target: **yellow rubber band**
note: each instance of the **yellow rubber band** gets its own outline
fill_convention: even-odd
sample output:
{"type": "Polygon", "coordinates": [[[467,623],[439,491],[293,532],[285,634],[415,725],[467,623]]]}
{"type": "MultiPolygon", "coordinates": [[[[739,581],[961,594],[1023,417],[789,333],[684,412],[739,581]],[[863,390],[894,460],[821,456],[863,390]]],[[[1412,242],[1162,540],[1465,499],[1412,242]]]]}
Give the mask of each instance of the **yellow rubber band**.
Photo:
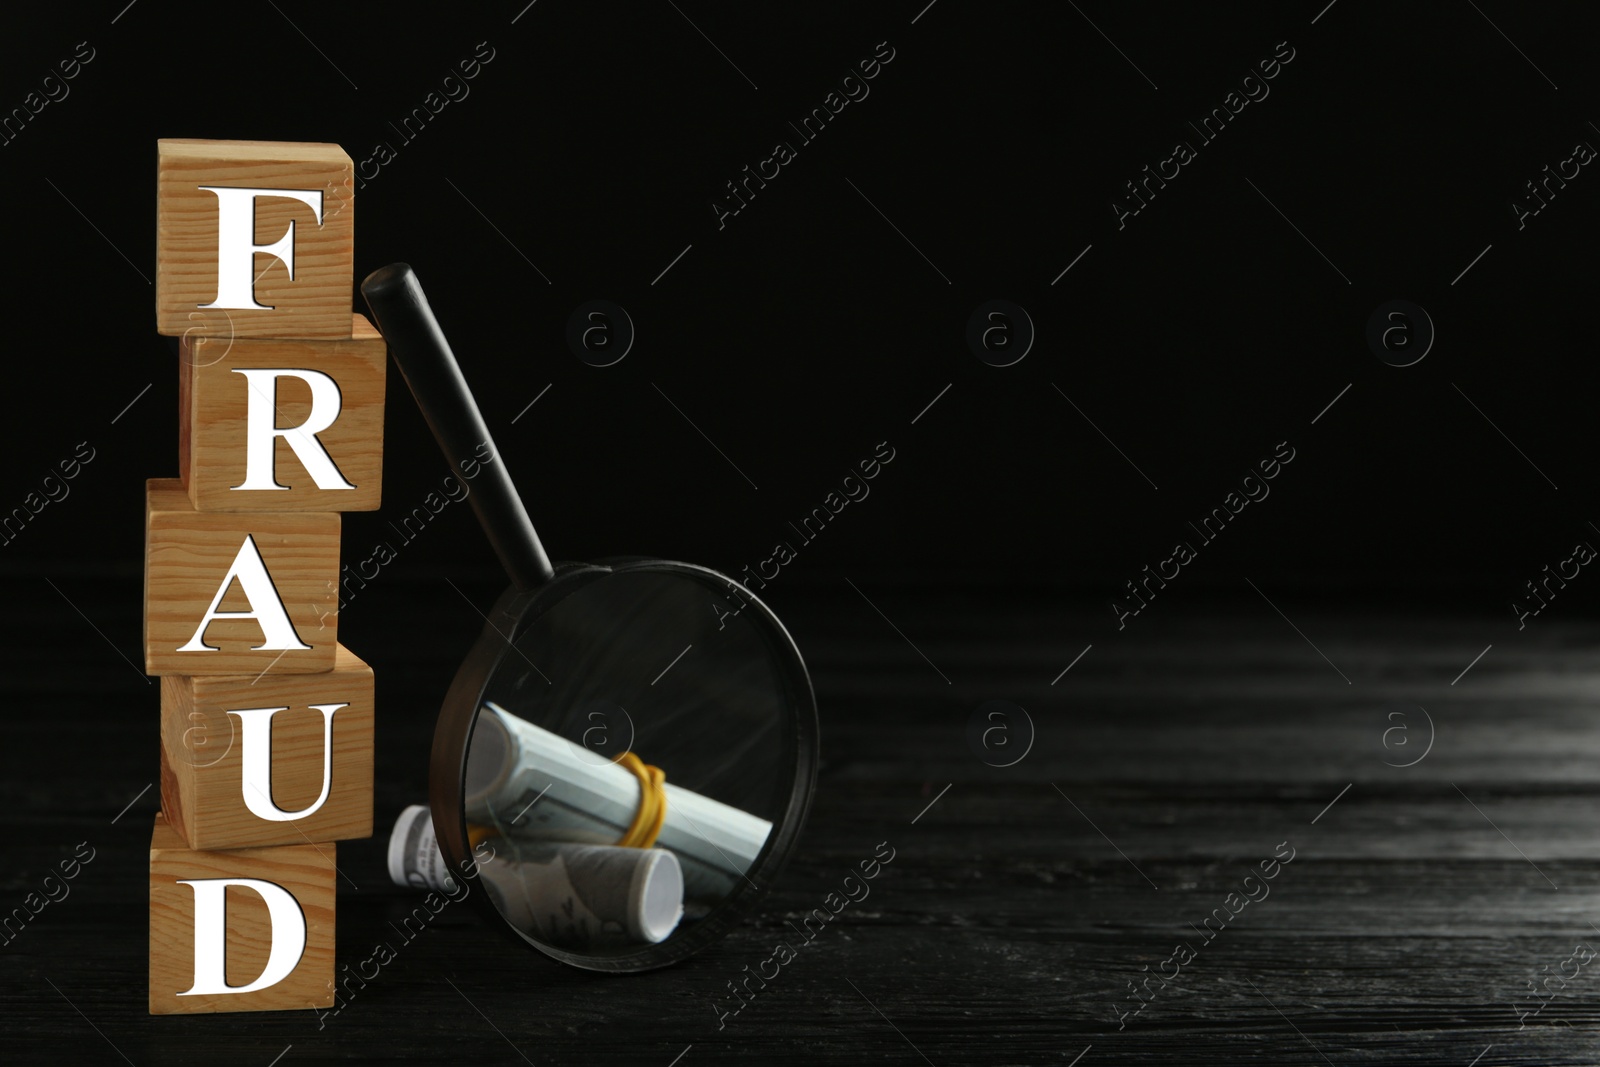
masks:
{"type": "MultiPolygon", "coordinates": [[[[661,768],[644,763],[639,757],[630,751],[618,758],[616,763],[635,775],[640,784],[640,802],[633,821],[615,845],[619,847],[652,848],[664,824],[666,813],[665,773],[661,768]]],[[[499,831],[495,826],[468,823],[468,839],[470,847],[474,849],[485,840],[498,835],[499,831]]]]}
{"type": "Polygon", "coordinates": [[[640,784],[640,803],[632,823],[615,845],[622,847],[649,848],[653,846],[665,820],[667,806],[664,771],[658,767],[644,763],[639,757],[630,751],[622,755],[617,762],[635,775],[640,784]]]}

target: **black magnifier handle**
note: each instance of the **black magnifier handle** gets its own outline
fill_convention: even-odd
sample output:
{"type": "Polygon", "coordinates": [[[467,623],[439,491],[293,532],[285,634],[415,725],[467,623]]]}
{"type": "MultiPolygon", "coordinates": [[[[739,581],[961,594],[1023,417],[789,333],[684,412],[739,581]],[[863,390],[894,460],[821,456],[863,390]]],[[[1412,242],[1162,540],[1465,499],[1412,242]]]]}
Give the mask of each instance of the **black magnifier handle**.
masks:
{"type": "Polygon", "coordinates": [[[550,580],[554,572],[450,347],[435,318],[414,271],[406,263],[395,263],[372,272],[360,287],[392,356],[451,467],[464,475],[476,465],[469,497],[479,522],[514,585],[526,589],[550,580]]]}

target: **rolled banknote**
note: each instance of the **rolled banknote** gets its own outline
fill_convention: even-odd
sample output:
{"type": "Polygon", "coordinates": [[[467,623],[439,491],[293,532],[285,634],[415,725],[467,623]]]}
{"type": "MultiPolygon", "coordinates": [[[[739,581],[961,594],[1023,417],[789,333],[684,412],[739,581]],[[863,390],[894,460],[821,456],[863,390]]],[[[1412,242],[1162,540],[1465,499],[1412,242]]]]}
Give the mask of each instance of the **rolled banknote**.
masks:
{"type": "Polygon", "coordinates": [[[446,862],[438,846],[429,807],[425,805],[410,805],[400,813],[392,830],[387,853],[387,864],[391,879],[396,885],[419,889],[431,889],[447,893],[456,892],[456,883],[449,873],[446,862]]]}
{"type": "MultiPolygon", "coordinates": [[[[639,808],[641,784],[631,771],[509,712],[488,701],[479,712],[468,757],[464,785],[467,822],[488,826],[501,836],[520,841],[558,841],[609,845],[622,838],[639,808]]],[[[771,831],[771,822],[671,783],[671,767],[667,771],[665,820],[654,844],[675,853],[681,865],[686,899],[712,905],[727,896],[743,880],[771,831]]]]}
{"type": "MultiPolygon", "coordinates": [[[[502,916],[516,928],[542,942],[573,950],[661,942],[675,930],[683,914],[683,878],[676,856],[666,850],[496,839],[494,858],[476,864],[482,886],[502,916]]],[[[437,846],[428,807],[414,804],[402,812],[392,831],[389,849],[390,878],[397,884],[454,893],[455,886],[437,846]]]]}
{"type": "Polygon", "coordinates": [[[486,890],[503,916],[519,929],[551,944],[580,950],[605,946],[661,942],[675,930],[683,914],[683,881],[680,865],[671,851],[550,842],[514,842],[514,859],[502,865],[492,861],[480,868],[486,876],[486,890]]]}

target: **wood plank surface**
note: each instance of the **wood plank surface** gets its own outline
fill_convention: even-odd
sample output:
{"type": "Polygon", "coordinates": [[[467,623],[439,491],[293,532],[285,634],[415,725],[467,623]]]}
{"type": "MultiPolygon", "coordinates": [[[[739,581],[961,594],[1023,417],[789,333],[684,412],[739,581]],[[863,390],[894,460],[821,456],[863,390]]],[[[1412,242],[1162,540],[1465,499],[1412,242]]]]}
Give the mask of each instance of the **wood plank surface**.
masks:
{"type": "MultiPolygon", "coordinates": [[[[8,1023],[0,1051],[11,1063],[66,1056],[81,1062],[206,1063],[440,1062],[453,1057],[494,1064],[694,1063],[1175,1064],[1592,1064],[1600,1017],[1600,972],[1592,963],[1536,1000],[1528,984],[1571,970],[1576,946],[1600,947],[1600,847],[1595,840],[1597,627],[1553,617],[1519,634],[1513,621],[1443,599],[1332,610],[1292,594],[1275,599],[1328,660],[1265,605],[1232,595],[1175,600],[1122,634],[1098,603],[1005,587],[971,594],[856,579],[916,649],[843,584],[776,588],[771,600],[807,656],[820,699],[824,758],[813,815],[778,889],[727,939],[688,963],[642,976],[609,979],[561,967],[518,947],[453,905],[409,938],[398,927],[419,899],[387,883],[383,851],[389,819],[424,794],[434,707],[498,588],[456,578],[471,606],[441,578],[377,581],[343,623],[378,677],[377,837],[340,845],[338,963],[356,966],[386,944],[396,958],[331,1012],[153,1020],[143,1013],[144,856],[154,795],[156,694],[59,599],[0,648],[8,705],[50,714],[15,714],[0,767],[0,820],[15,845],[0,887],[0,905],[18,905],[81,840],[99,850],[59,902],[49,902],[0,953],[8,1023]],[[736,1015],[728,989],[882,841],[896,850],[865,898],[841,913],[736,1015]],[[1038,732],[1031,752],[1011,768],[987,767],[966,743],[970,713],[991,698],[1025,707],[1038,732]],[[1212,939],[1196,931],[1284,841],[1295,850],[1262,899],[1241,907],[1212,939]],[[1392,709],[1430,712],[1436,743],[1414,767],[1383,739],[1392,709]],[[1131,992],[1187,939],[1195,956],[1118,1029],[1131,992]],[[31,764],[67,729],[82,763],[44,777],[31,764]],[[41,638],[77,627],[84,644],[64,649],[41,638]]],[[[61,586],[125,650],[137,648],[137,586],[77,577],[61,586]]]]}

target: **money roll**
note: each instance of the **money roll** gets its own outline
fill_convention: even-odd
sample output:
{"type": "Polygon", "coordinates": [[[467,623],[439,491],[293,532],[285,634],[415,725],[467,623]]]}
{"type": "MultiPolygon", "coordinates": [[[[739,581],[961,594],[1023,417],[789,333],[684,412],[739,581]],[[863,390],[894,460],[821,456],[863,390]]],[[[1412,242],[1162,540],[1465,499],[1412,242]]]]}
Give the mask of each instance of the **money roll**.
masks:
{"type": "MultiPolygon", "coordinates": [[[[664,941],[676,928],[683,914],[683,876],[678,860],[670,851],[550,842],[512,841],[495,837],[493,858],[477,862],[480,883],[502,916],[519,931],[549,944],[578,951],[664,941]]],[[[413,805],[402,811],[392,831],[388,854],[391,879],[399,885],[454,893],[457,884],[447,871],[426,805],[413,805]]]]}
{"type": "MultiPolygon", "coordinates": [[[[479,712],[466,765],[464,786],[467,821],[518,841],[560,841],[612,845],[624,835],[639,808],[641,786],[637,777],[624,767],[504,710],[488,701],[479,712]]],[[[655,845],[675,853],[682,866],[686,898],[707,904],[719,903],[740,884],[771,832],[771,822],[671,783],[671,768],[666,768],[666,814],[655,845]]]]}

